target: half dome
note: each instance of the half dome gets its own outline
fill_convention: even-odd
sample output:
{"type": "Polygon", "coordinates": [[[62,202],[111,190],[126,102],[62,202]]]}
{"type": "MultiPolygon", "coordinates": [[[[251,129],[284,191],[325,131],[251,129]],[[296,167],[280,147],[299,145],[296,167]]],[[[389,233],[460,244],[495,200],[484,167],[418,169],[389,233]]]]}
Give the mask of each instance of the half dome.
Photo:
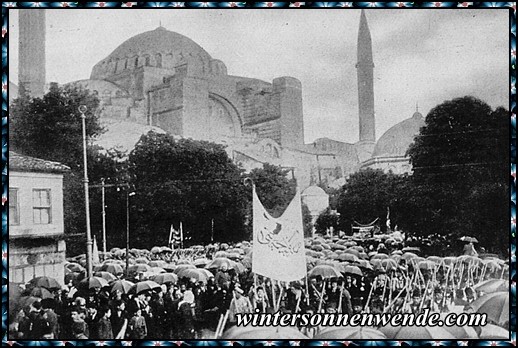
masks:
{"type": "Polygon", "coordinates": [[[418,134],[421,127],[425,125],[425,121],[423,115],[416,111],[413,116],[395,125],[385,132],[377,142],[373,152],[372,157],[404,156],[405,156],[407,150],[414,140],[414,137],[418,134]]]}

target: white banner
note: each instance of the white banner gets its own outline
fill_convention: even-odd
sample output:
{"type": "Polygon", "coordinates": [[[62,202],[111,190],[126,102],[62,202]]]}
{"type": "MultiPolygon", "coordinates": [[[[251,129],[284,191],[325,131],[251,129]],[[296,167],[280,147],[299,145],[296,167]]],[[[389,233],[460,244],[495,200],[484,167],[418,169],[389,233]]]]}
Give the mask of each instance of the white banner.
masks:
{"type": "Polygon", "coordinates": [[[253,192],[253,232],[254,236],[253,243],[252,271],[257,274],[281,281],[293,281],[303,279],[306,275],[306,262],[304,246],[304,236],[302,218],[301,198],[298,188],[295,196],[281,217],[277,218],[273,218],[265,209],[258,197],[254,185],[253,192]]]}

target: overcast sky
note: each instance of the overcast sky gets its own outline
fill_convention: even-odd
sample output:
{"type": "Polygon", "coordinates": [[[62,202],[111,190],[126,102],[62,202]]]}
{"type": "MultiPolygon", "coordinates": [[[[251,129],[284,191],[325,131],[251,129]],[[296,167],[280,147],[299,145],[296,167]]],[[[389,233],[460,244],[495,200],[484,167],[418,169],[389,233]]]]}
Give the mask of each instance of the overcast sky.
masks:
{"type": "MultiPolygon", "coordinates": [[[[93,66],[108,55],[126,40],[140,33],[156,29],[160,22],[166,29],[180,33],[194,40],[214,58],[222,60],[226,64],[229,74],[256,78],[271,82],[275,77],[292,76],[302,81],[305,136],[306,144],[322,136],[346,142],[358,142],[358,102],[356,70],[356,48],[360,11],[356,9],[308,9],[286,10],[211,9],[109,10],[94,9],[66,10],[47,9],[46,70],[48,82],[64,83],[89,78],[93,66]]],[[[401,10],[375,9],[366,11],[373,42],[376,125],[376,138],[380,137],[387,129],[412,115],[417,101],[420,111],[426,116],[432,107],[446,100],[467,95],[479,97],[493,107],[502,106],[508,108],[509,100],[508,64],[509,60],[509,9],[413,9],[401,10]]],[[[9,10],[9,80],[17,84],[18,19],[17,10],[9,10]]]]}

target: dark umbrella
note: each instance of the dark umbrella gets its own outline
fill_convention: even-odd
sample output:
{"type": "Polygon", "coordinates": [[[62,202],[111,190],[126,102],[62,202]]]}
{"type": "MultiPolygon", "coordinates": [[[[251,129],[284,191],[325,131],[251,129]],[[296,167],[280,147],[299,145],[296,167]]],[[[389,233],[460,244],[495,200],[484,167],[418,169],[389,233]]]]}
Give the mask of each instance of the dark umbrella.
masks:
{"type": "Polygon", "coordinates": [[[465,307],[473,309],[477,313],[487,314],[487,318],[498,325],[503,325],[509,322],[509,299],[510,295],[509,292],[494,292],[496,293],[487,294],[479,298],[470,304],[465,307]]]}
{"type": "Polygon", "coordinates": [[[159,284],[169,284],[171,283],[176,284],[178,280],[178,276],[176,274],[172,273],[163,273],[155,276],[154,276],[152,280],[159,284]]]}
{"type": "Polygon", "coordinates": [[[100,270],[106,272],[108,272],[114,275],[119,275],[123,273],[123,268],[121,265],[114,263],[107,263],[103,265],[102,266],[100,270]]]}
{"type": "Polygon", "coordinates": [[[109,285],[107,281],[105,279],[98,277],[92,276],[92,277],[84,279],[79,283],[78,287],[84,289],[101,289],[101,288],[109,285]]]}
{"type": "Polygon", "coordinates": [[[161,286],[155,282],[150,280],[145,280],[147,281],[142,281],[136,284],[130,289],[130,293],[134,293],[138,294],[145,291],[148,291],[161,289],[161,286]]]}
{"type": "Polygon", "coordinates": [[[329,265],[317,265],[319,266],[316,266],[308,273],[308,277],[315,277],[320,276],[324,279],[333,278],[337,278],[342,277],[341,273],[333,267],[329,265]]]}
{"type": "Polygon", "coordinates": [[[48,290],[57,290],[61,289],[61,285],[53,278],[48,277],[44,276],[40,276],[42,277],[38,277],[31,279],[28,283],[30,287],[42,287],[47,289],[48,290]]]}
{"type": "Polygon", "coordinates": [[[118,289],[122,294],[127,294],[130,290],[135,284],[129,281],[125,280],[117,280],[110,283],[111,289],[111,293],[115,293],[118,289]]]}
{"type": "Polygon", "coordinates": [[[36,287],[32,289],[29,294],[30,296],[37,297],[41,299],[52,298],[54,298],[54,296],[51,292],[44,288],[40,287],[36,287]]]}
{"type": "Polygon", "coordinates": [[[94,273],[94,276],[102,278],[109,282],[116,280],[117,280],[117,277],[111,273],[110,272],[106,272],[100,271],[94,273]]]}

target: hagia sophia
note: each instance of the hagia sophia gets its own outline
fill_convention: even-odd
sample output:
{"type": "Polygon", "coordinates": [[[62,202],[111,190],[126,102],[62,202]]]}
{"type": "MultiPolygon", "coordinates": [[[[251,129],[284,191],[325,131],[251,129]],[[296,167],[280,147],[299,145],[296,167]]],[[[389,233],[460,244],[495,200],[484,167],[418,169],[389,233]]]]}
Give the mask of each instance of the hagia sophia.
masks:
{"type": "MultiPolygon", "coordinates": [[[[302,191],[312,186],[339,188],[350,174],[364,168],[376,168],[397,173],[410,173],[412,168],[404,154],[425,121],[417,109],[411,117],[393,126],[376,141],[372,40],[365,13],[362,9],[359,24],[356,61],[359,109],[359,141],[348,143],[321,137],[308,145],[304,140],[304,115],[301,83],[296,77],[284,76],[269,81],[229,75],[225,63],[215,58],[189,38],[160,26],[154,30],[139,34],[122,43],[93,67],[89,78],[70,83],[90,90],[100,98],[100,117],[107,130],[97,141],[101,146],[131,150],[141,135],[152,129],[181,137],[211,141],[225,145],[229,156],[247,171],[269,163],[289,169],[302,191]]],[[[39,98],[45,91],[45,10],[20,10],[19,23],[20,32],[19,55],[19,87],[10,83],[9,94],[12,101],[20,90],[39,98]]]]}

